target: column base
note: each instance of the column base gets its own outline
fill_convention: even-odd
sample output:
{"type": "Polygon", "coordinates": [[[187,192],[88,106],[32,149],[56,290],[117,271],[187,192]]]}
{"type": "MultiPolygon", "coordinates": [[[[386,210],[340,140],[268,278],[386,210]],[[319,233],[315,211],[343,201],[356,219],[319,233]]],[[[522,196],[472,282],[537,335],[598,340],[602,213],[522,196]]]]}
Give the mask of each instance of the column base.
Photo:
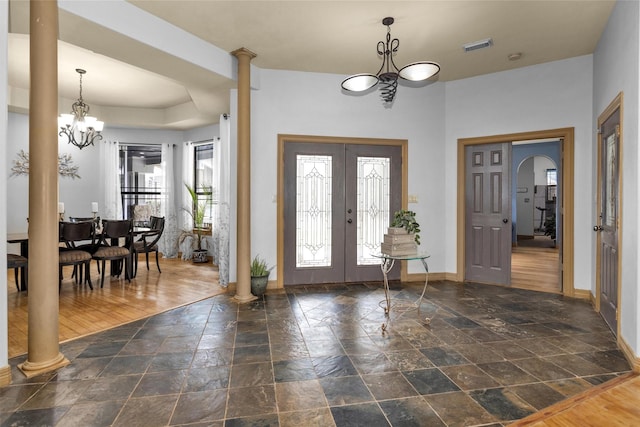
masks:
{"type": "Polygon", "coordinates": [[[258,299],[257,297],[252,294],[250,294],[247,296],[241,296],[238,294],[236,294],[232,299],[237,302],[240,303],[245,303],[253,301],[258,299]]]}
{"type": "Polygon", "coordinates": [[[61,368],[70,364],[70,362],[62,353],[58,353],[58,355],[53,359],[45,362],[35,363],[29,362],[28,360],[23,363],[18,365],[18,369],[28,378],[31,378],[41,374],[61,368]]]}

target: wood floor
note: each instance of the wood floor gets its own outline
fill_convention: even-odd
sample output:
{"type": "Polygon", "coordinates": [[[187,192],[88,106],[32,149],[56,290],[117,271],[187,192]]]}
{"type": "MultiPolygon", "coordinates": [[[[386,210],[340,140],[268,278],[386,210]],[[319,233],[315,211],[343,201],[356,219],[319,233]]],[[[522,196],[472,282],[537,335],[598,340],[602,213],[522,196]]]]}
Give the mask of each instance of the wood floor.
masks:
{"type": "Polygon", "coordinates": [[[511,283],[513,287],[531,290],[553,293],[562,293],[560,280],[559,261],[559,248],[551,248],[520,246],[516,246],[512,248],[512,279],[511,283]]]}
{"type": "MultiPolygon", "coordinates": [[[[123,279],[105,277],[105,286],[100,289],[100,277],[96,268],[96,263],[92,263],[92,278],[94,290],[90,290],[88,286],[78,286],[71,279],[71,267],[65,270],[59,304],[59,337],[62,342],[104,330],[225,292],[218,284],[218,272],[211,262],[204,264],[196,264],[178,259],[160,259],[162,273],[158,272],[153,262],[150,263],[150,271],[146,270],[144,259],[141,255],[137,277],[129,283],[123,279]]],[[[13,270],[7,270],[8,294],[8,318],[9,358],[26,353],[27,346],[28,293],[16,291],[13,270]]]]}
{"type": "Polygon", "coordinates": [[[604,426],[611,427],[640,426],[640,376],[636,374],[627,374],[590,389],[511,424],[509,427],[571,427],[575,426],[586,427],[599,427],[604,426]]]}

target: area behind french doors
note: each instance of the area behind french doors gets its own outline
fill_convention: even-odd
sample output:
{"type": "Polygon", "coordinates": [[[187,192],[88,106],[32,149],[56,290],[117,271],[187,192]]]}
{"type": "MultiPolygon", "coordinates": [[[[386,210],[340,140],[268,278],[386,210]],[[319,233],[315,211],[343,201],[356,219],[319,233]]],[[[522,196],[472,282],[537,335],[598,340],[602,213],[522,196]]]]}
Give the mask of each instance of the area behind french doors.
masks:
{"type": "MultiPolygon", "coordinates": [[[[403,154],[406,149],[406,141],[386,140],[366,140],[346,138],[290,137],[280,136],[280,145],[282,164],[279,172],[281,196],[279,200],[279,235],[283,236],[279,243],[279,284],[285,285],[373,281],[381,281],[380,261],[371,255],[379,251],[379,245],[393,213],[403,205],[403,183],[405,175],[402,165],[403,154]]],[[[395,268],[392,278],[400,278],[400,270],[395,268]]]]}

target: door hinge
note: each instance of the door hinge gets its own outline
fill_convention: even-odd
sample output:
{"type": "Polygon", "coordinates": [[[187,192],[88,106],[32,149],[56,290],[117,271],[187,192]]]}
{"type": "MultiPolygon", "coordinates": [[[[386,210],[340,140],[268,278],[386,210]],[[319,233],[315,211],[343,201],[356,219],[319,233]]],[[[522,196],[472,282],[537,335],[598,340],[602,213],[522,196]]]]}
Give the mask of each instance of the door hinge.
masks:
{"type": "Polygon", "coordinates": [[[616,309],[616,321],[619,321],[619,311],[620,310],[616,309]]]}
{"type": "Polygon", "coordinates": [[[615,128],[616,133],[616,137],[619,138],[620,136],[620,126],[618,123],[615,128]]]}

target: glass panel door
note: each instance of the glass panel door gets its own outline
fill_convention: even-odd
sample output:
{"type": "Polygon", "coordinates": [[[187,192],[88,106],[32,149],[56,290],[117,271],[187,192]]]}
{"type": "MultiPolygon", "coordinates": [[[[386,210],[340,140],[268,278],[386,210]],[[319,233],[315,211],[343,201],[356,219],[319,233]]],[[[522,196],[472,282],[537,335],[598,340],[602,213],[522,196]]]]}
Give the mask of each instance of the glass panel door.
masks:
{"type": "MultiPolygon", "coordinates": [[[[329,143],[325,144],[286,142],[284,152],[284,285],[370,281],[381,281],[380,259],[371,256],[380,251],[380,246],[392,215],[401,205],[401,146],[391,146],[329,143]]],[[[399,279],[399,268],[395,268],[390,274],[390,278],[399,279]]]]}

